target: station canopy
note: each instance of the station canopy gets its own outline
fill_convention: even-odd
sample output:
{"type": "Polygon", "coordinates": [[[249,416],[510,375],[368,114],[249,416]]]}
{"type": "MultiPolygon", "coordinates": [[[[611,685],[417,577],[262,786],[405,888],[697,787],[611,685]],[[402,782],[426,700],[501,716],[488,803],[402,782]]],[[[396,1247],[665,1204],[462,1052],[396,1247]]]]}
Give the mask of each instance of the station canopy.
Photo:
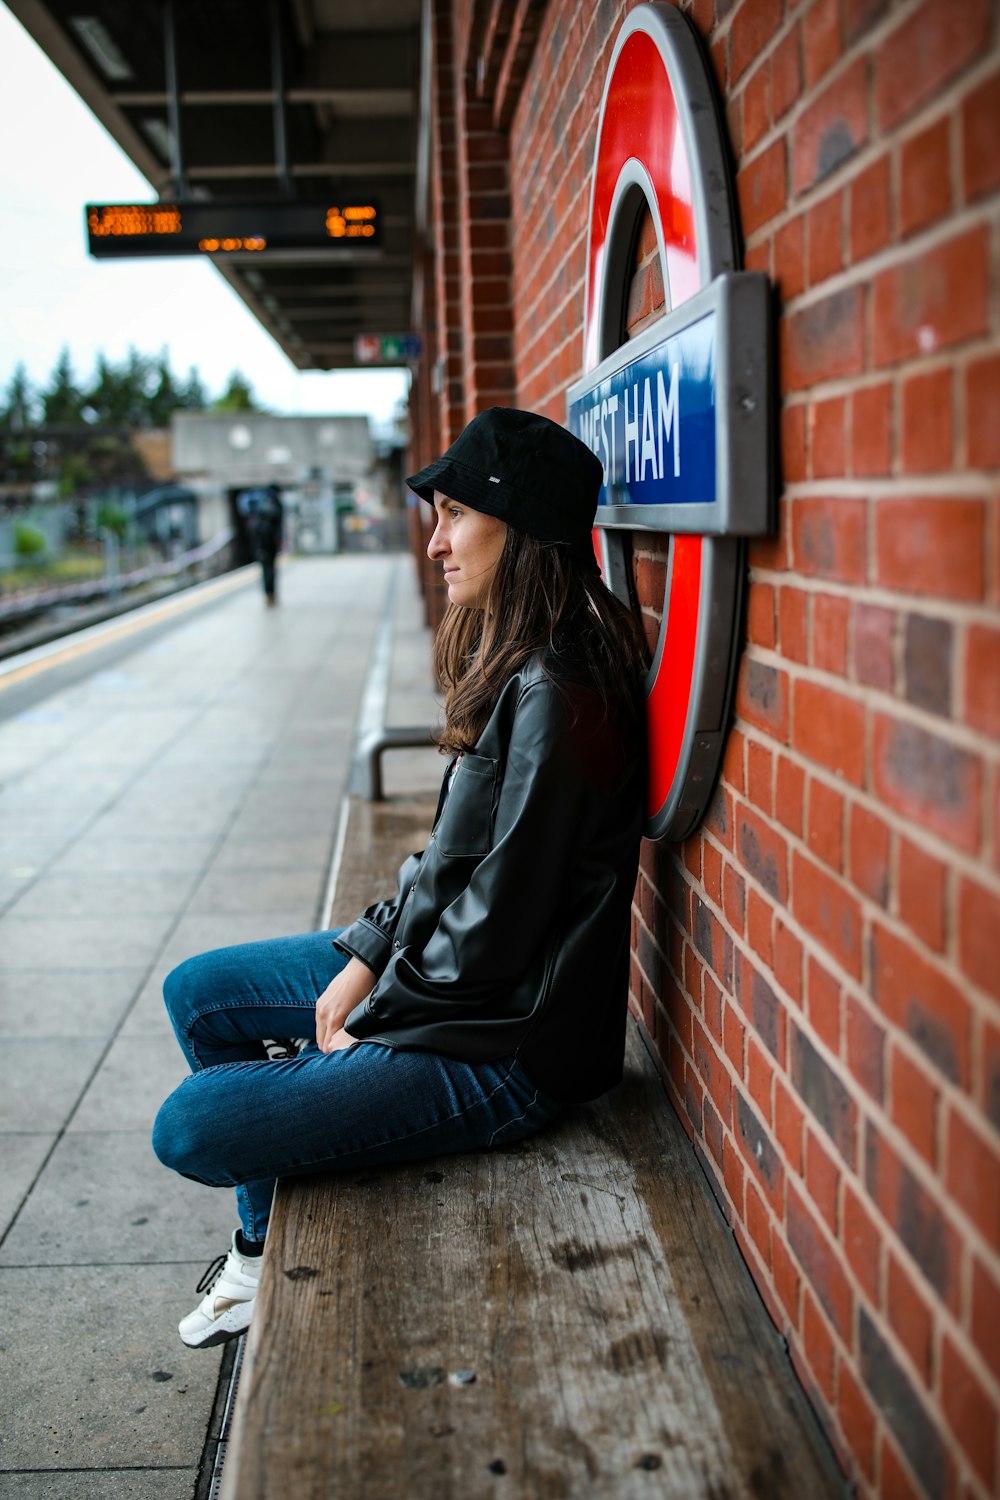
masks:
{"type": "MultiPolygon", "coordinates": [[[[191,207],[190,222],[232,222],[251,225],[244,244],[218,236],[198,241],[242,299],[300,370],[354,366],[356,336],[404,334],[410,330],[418,175],[421,0],[63,0],[8,0],[9,7],[151,184],[148,202],[191,207]],[[257,218],[276,224],[307,222],[311,234],[261,245],[253,227],[257,218]],[[255,204],[276,212],[246,215],[255,204]],[[330,228],[316,240],[313,221],[330,228]],[[378,215],[375,234],[364,227],[378,215]]],[[[113,215],[103,220],[108,234],[129,222],[113,215]]]]}

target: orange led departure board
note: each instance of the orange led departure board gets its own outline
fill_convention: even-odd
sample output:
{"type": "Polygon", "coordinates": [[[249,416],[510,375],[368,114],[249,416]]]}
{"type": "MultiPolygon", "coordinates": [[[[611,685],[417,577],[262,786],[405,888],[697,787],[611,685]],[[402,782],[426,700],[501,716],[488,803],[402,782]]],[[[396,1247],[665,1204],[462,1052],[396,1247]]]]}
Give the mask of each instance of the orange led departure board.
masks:
{"type": "Polygon", "coordinates": [[[255,202],[213,201],[164,202],[148,204],[89,204],[85,210],[89,252],[96,258],[113,258],[190,255],[237,256],[257,255],[263,252],[328,251],[335,253],[380,247],[380,208],[370,200],[348,201],[338,200],[275,200],[255,202]]]}

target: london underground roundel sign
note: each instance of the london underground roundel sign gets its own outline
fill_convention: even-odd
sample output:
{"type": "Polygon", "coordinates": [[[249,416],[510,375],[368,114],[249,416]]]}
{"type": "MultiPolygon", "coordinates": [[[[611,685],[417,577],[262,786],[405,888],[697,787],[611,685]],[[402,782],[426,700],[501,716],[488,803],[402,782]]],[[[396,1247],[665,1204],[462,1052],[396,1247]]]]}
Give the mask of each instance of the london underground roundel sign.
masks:
{"type": "Polygon", "coordinates": [[[670,534],[661,628],[647,685],[649,759],[647,835],[680,840],[698,826],[721,761],[736,672],[747,537],[772,528],[771,320],[767,277],[739,271],[731,189],[713,87],[698,39],[685,17],[669,4],[642,4],[626,18],[612,54],[600,113],[590,203],[583,377],[568,391],[568,426],[599,455],[605,470],[595,532],[605,581],[625,600],[631,595],[626,536],[637,529],[670,534]],[[665,316],[626,342],[625,306],[638,225],[647,208],[655,225],[667,305],[665,316]]]}

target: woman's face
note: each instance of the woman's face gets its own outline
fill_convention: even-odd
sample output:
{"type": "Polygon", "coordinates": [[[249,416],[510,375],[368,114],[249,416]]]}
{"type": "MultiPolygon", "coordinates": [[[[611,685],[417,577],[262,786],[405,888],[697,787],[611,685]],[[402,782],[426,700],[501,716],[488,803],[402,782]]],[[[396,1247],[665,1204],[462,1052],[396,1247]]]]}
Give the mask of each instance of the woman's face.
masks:
{"type": "Polygon", "coordinates": [[[427,548],[430,559],[442,562],[450,602],[467,608],[484,608],[490,585],[505,544],[507,525],[503,521],[436,492],[434,500],[436,526],[427,548]]]}

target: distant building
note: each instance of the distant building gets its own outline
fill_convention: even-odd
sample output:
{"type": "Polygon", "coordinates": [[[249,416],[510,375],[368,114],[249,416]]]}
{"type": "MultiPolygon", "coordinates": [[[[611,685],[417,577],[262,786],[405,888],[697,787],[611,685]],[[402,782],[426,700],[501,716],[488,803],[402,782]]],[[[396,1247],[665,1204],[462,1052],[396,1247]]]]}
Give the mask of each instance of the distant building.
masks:
{"type": "Polygon", "coordinates": [[[286,514],[286,540],[294,550],[330,552],[341,547],[345,526],[381,519],[393,498],[384,493],[367,416],[279,416],[257,413],[177,412],[172,421],[172,462],[175,475],[199,494],[201,531],[203,540],[228,527],[242,530],[242,519],[236,511],[236,497],[243,489],[269,484],[279,485],[286,514]]]}

